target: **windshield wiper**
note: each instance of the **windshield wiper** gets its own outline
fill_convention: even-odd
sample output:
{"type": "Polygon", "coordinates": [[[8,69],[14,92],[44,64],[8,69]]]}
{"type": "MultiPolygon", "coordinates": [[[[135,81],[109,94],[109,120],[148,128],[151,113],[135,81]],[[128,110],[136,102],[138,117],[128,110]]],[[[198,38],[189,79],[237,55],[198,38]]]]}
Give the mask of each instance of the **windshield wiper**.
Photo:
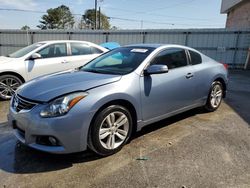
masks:
{"type": "Polygon", "coordinates": [[[121,74],[110,71],[105,70],[91,69],[80,69],[83,71],[96,73],[103,74],[110,74],[115,75],[119,75],[121,74]]]}
{"type": "Polygon", "coordinates": [[[106,73],[105,72],[94,69],[83,69],[83,71],[88,72],[97,73],[104,74],[108,74],[106,73]]]}

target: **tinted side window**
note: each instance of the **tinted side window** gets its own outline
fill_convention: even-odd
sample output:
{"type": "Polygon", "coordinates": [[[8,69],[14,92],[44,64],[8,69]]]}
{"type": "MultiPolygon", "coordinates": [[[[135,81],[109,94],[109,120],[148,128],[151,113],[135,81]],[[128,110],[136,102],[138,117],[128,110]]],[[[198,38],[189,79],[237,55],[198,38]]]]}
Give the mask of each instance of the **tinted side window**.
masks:
{"type": "Polygon", "coordinates": [[[202,60],[201,55],[193,51],[189,50],[189,52],[191,59],[191,63],[192,65],[196,65],[202,63],[202,60]]]}
{"type": "Polygon", "coordinates": [[[95,47],[91,47],[93,55],[94,54],[98,54],[103,53],[103,51],[95,47]]]}
{"type": "Polygon", "coordinates": [[[66,44],[64,43],[61,43],[57,44],[53,44],[48,46],[44,48],[38,52],[42,57],[43,58],[49,58],[56,57],[67,56],[66,44]]]}
{"type": "Polygon", "coordinates": [[[167,65],[169,69],[177,68],[179,67],[186,66],[187,64],[187,59],[186,54],[184,49],[172,48],[174,49],[168,49],[161,52],[155,57],[151,64],[162,64],[167,65]]]}
{"type": "Polygon", "coordinates": [[[91,48],[86,44],[78,43],[71,43],[71,51],[72,55],[85,55],[92,54],[91,48]]]}

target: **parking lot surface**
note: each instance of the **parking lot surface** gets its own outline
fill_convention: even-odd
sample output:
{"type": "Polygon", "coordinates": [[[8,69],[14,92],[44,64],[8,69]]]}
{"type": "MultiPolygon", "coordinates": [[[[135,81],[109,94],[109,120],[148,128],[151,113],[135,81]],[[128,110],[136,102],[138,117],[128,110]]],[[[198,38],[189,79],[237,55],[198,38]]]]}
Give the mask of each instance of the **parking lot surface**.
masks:
{"type": "Polygon", "coordinates": [[[0,187],[112,187],[243,187],[250,187],[250,71],[233,71],[230,75],[230,83],[227,98],[216,112],[210,113],[205,113],[200,109],[196,109],[148,126],[134,136],[130,143],[125,146],[118,154],[104,158],[99,158],[90,151],[67,155],[54,155],[36,151],[18,143],[12,133],[11,128],[7,126],[6,119],[9,102],[0,101],[0,187]]]}

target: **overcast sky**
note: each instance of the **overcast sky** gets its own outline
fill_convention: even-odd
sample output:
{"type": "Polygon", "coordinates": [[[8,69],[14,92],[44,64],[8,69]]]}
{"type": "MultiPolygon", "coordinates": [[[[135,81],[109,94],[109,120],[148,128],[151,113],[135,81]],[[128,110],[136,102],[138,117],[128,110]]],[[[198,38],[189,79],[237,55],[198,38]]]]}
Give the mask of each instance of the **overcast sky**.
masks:
{"type": "MultiPolygon", "coordinates": [[[[111,25],[123,29],[157,29],[180,28],[224,28],[225,24],[226,16],[225,14],[220,14],[221,0],[135,0],[99,0],[98,5],[105,14],[110,17],[111,25]]],[[[94,8],[94,0],[19,0],[0,0],[1,5],[0,9],[20,9],[45,12],[50,8],[55,8],[63,4],[69,7],[73,14],[83,14],[86,9],[94,8]]],[[[19,29],[26,24],[35,30],[43,13],[19,12],[14,11],[0,10],[0,29],[19,29]]],[[[76,21],[80,21],[80,15],[75,15],[76,21]]]]}

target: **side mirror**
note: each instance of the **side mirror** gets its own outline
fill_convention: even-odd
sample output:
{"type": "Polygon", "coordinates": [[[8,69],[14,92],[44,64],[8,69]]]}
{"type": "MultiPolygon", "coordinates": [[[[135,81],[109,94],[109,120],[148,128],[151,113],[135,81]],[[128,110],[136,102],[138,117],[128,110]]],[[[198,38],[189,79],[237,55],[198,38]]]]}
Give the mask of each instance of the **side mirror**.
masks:
{"type": "Polygon", "coordinates": [[[167,65],[163,65],[159,64],[157,65],[153,65],[149,66],[145,71],[144,69],[144,74],[147,75],[154,74],[158,74],[167,73],[168,72],[168,68],[167,65]]]}
{"type": "Polygon", "coordinates": [[[29,60],[33,60],[42,58],[42,56],[38,53],[34,53],[30,56],[29,60]]]}

